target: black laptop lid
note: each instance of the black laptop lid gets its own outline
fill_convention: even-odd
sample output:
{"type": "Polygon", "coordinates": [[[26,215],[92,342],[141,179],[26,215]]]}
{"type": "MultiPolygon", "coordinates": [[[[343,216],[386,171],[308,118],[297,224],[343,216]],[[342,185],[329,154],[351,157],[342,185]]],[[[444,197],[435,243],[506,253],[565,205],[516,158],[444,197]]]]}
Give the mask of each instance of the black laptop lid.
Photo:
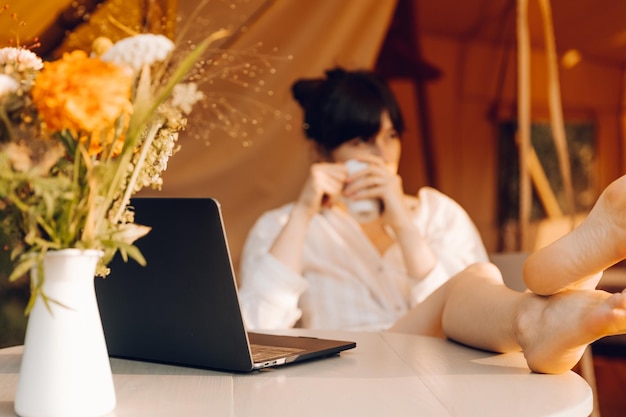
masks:
{"type": "Polygon", "coordinates": [[[205,198],[134,198],[130,204],[135,207],[135,222],[152,227],[150,233],[137,241],[136,245],[148,261],[144,268],[131,259],[126,263],[117,255],[110,265],[111,273],[106,279],[96,279],[96,291],[108,349],[111,356],[233,371],[248,371],[252,367],[245,329],[240,312],[234,276],[217,200],[205,198]]]}

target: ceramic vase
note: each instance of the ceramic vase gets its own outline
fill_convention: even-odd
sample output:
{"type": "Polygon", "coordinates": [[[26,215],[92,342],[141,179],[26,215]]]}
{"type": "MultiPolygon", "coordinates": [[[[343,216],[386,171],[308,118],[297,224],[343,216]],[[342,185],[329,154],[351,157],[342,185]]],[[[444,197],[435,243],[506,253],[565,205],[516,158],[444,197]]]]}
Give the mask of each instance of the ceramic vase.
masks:
{"type": "MultiPolygon", "coordinates": [[[[48,301],[38,296],[28,318],[23,355],[15,400],[15,412],[22,417],[94,417],[106,415],[115,408],[116,400],[111,369],[95,293],[94,282],[95,269],[102,252],[94,250],[67,249],[46,252],[43,262],[43,291],[48,301]]],[[[35,268],[31,274],[31,279],[38,280],[37,272],[35,268]]]]}

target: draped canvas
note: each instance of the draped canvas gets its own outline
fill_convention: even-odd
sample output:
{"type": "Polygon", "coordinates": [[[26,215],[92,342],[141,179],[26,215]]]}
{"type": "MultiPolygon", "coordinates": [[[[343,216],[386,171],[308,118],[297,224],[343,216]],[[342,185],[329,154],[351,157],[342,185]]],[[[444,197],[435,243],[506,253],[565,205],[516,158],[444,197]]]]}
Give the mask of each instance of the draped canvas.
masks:
{"type": "MultiPolygon", "coordinates": [[[[290,93],[290,85],[298,77],[321,77],[325,69],[338,65],[353,68],[369,68],[373,66],[395,7],[396,0],[328,0],[322,1],[277,0],[273,1],[252,1],[247,4],[246,17],[252,17],[246,24],[246,30],[239,34],[229,48],[235,51],[248,49],[262,43],[260,48],[272,56],[271,61],[276,73],[267,72],[261,78],[264,83],[261,94],[249,88],[243,96],[233,83],[219,82],[202,86],[205,91],[220,91],[228,98],[229,104],[246,112],[254,113],[259,104],[250,104],[252,98],[282,113],[280,118],[267,117],[258,125],[250,124],[245,140],[240,134],[234,138],[219,130],[211,130],[210,141],[194,138],[208,126],[207,122],[212,116],[210,111],[194,111],[187,130],[180,139],[182,150],[172,158],[164,177],[164,186],[161,192],[150,191],[144,194],[175,196],[208,196],[217,198],[221,202],[234,261],[237,267],[240,250],[248,230],[261,213],[295,198],[307,174],[311,156],[308,143],[301,132],[301,114],[290,93]],[[229,96],[232,91],[237,91],[237,95],[229,96]]],[[[190,13],[185,8],[194,6],[181,3],[182,12],[190,13]]],[[[205,13],[217,13],[211,5],[205,13]]],[[[191,30],[189,36],[199,36],[191,30]]]]}

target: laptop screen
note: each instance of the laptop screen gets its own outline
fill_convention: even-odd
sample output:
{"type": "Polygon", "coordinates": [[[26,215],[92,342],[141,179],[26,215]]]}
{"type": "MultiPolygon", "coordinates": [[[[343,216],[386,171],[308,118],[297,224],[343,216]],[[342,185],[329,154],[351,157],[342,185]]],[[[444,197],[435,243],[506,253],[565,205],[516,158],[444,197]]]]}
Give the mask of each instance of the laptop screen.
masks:
{"type": "Polygon", "coordinates": [[[135,223],[152,227],[150,233],[137,241],[136,245],[148,262],[144,268],[131,259],[126,264],[118,254],[110,265],[111,273],[106,279],[96,279],[96,290],[109,353],[113,356],[204,367],[238,370],[250,369],[251,362],[246,333],[240,311],[233,271],[218,204],[215,200],[204,198],[135,198],[131,203],[136,212],[135,223]]]}
{"type": "Polygon", "coordinates": [[[148,262],[144,268],[131,259],[126,264],[118,254],[110,265],[111,273],[107,278],[94,280],[109,355],[117,357],[223,370],[245,372],[265,366],[271,366],[333,355],[356,346],[354,342],[301,337],[253,334],[246,332],[239,304],[236,283],[219,204],[216,200],[207,198],[137,198],[130,202],[135,209],[135,223],[152,227],[150,233],[137,241],[136,245],[148,262]],[[283,347],[289,352],[281,360],[275,359],[253,364],[251,348],[283,347]],[[256,346],[250,346],[249,337],[254,339],[256,346]]]}

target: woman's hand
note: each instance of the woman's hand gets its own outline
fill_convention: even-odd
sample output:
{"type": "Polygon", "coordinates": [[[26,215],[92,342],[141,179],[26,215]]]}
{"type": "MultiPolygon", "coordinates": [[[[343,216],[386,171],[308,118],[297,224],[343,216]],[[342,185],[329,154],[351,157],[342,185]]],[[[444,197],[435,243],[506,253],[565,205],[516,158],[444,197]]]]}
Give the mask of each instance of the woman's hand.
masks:
{"type": "Polygon", "coordinates": [[[296,204],[300,209],[304,209],[311,216],[319,212],[322,208],[331,206],[341,195],[347,176],[347,170],[343,164],[321,162],[312,164],[310,168],[309,176],[302,189],[296,204]]]}
{"type": "Polygon", "coordinates": [[[402,252],[408,274],[418,281],[424,279],[436,265],[437,257],[430,247],[427,241],[412,221],[412,217],[408,208],[405,204],[404,192],[401,178],[395,171],[395,167],[391,170],[380,157],[373,155],[363,155],[358,157],[358,160],[369,163],[366,168],[351,175],[347,179],[347,184],[344,191],[346,197],[355,199],[374,198],[380,199],[385,207],[381,215],[382,221],[393,229],[402,252]]]}
{"type": "Polygon", "coordinates": [[[343,164],[327,163],[316,163],[310,166],[310,174],[304,185],[287,222],[270,248],[269,253],[296,273],[301,274],[301,259],[308,226],[314,215],[320,211],[323,206],[330,205],[341,194],[347,175],[347,170],[343,164]]]}
{"type": "Polygon", "coordinates": [[[382,220],[396,230],[407,227],[411,224],[410,216],[404,202],[404,194],[401,177],[396,173],[388,168],[385,163],[379,156],[365,154],[358,157],[358,160],[368,163],[367,167],[349,176],[346,180],[346,185],[344,191],[344,195],[348,198],[358,200],[371,198],[381,200],[384,206],[382,214],[382,220]]]}

